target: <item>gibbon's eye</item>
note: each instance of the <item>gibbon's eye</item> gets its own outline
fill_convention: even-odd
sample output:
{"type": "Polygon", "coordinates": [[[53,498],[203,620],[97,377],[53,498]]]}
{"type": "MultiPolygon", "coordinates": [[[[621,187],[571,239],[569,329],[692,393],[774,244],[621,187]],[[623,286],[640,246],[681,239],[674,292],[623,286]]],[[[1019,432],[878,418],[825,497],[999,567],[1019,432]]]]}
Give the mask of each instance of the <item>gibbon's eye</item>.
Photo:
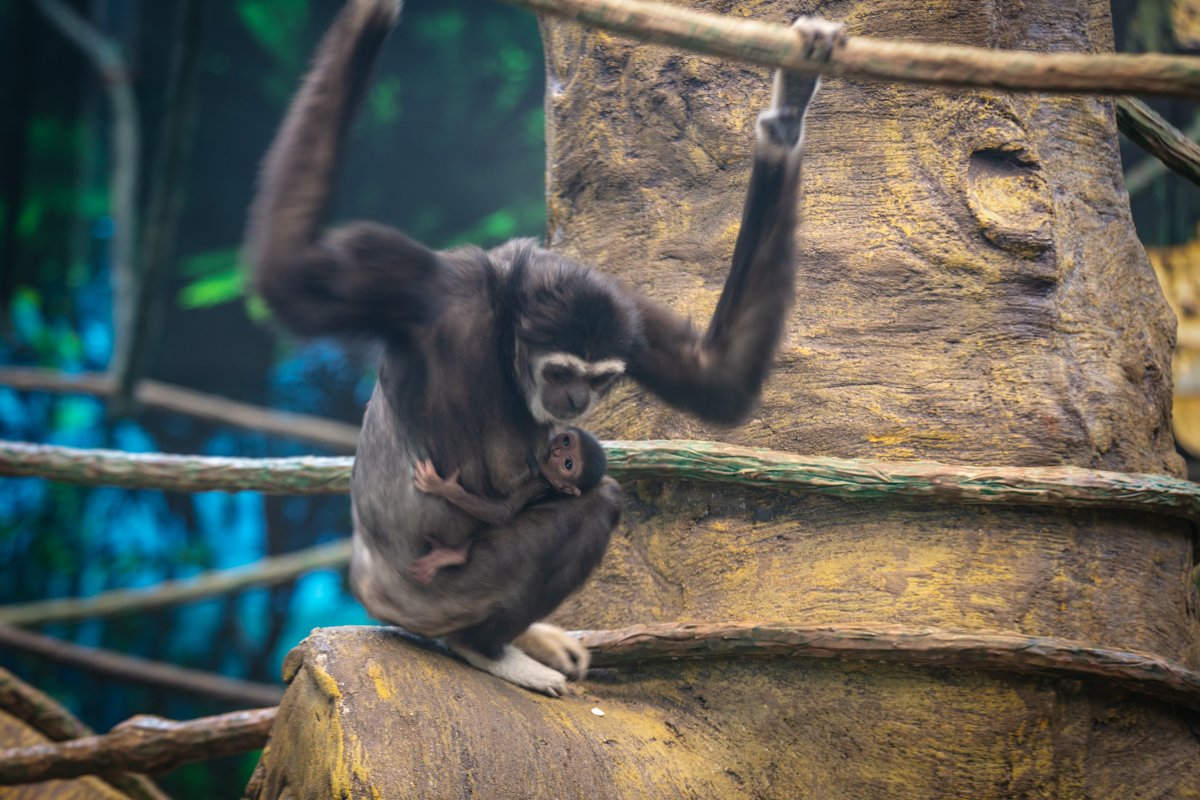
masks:
{"type": "Polygon", "coordinates": [[[547,366],[543,371],[543,376],[548,382],[556,384],[564,384],[570,382],[573,377],[572,371],[564,366],[547,366]]]}
{"type": "Polygon", "coordinates": [[[590,380],[590,385],[592,389],[598,390],[602,389],[610,383],[614,376],[609,374],[593,376],[590,380]]]}
{"type": "Polygon", "coordinates": [[[562,440],[562,444],[565,448],[570,446],[570,439],[569,435],[564,434],[562,440]]]}
{"type": "Polygon", "coordinates": [[[574,464],[572,459],[569,458],[565,460],[564,465],[565,470],[569,472],[573,469],[574,464]]]}

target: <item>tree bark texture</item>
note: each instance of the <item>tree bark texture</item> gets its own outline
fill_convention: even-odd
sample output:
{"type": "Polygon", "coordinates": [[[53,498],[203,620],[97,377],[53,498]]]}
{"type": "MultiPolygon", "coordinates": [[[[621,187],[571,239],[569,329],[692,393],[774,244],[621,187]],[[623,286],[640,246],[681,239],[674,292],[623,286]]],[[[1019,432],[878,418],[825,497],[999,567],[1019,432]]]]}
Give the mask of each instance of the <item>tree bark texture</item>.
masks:
{"type": "MultiPolygon", "coordinates": [[[[1175,324],[1133,229],[1123,188],[1112,100],[872,83],[828,77],[809,114],[796,304],[760,410],[744,427],[711,429],[626,386],[588,424],[608,439],[707,439],[819,456],[1035,467],[1061,465],[1181,476],[1170,430],[1170,356],[1175,324]]],[[[260,796],[329,797],[331,785],[373,787],[385,796],[980,798],[1174,798],[1200,793],[1191,711],[1095,683],[1040,675],[848,660],[726,658],[622,665],[593,674],[577,699],[545,701],[417,649],[333,631],[299,649],[276,736],[259,776],[260,796]]],[[[628,511],[595,578],[555,616],[567,628],[621,629],[636,623],[772,620],[791,625],[885,625],[1056,638],[1153,655],[1194,671],[1200,664],[1190,524],[1145,512],[881,502],[648,478],[627,482],[628,511]]],[[[755,115],[769,103],[769,72],[546,20],[549,232],[550,245],[590,262],[702,322],[710,316],[727,272],[749,171],[755,115]]],[[[1052,52],[1112,50],[1110,10],[1102,0],[1031,0],[1022,4],[851,0],[828,4],[712,0],[690,6],[782,24],[806,12],[846,21],[850,35],[1052,52]]]]}
{"type": "Polygon", "coordinates": [[[139,715],[122,722],[106,734],[75,739],[52,746],[18,747],[0,750],[0,784],[36,783],[57,778],[67,778],[115,769],[130,769],[153,774],[168,772],[183,764],[247,752],[263,746],[277,714],[276,707],[232,712],[180,722],[152,715],[139,715]]]}
{"type": "Polygon", "coordinates": [[[1187,718],[1165,702],[1133,700],[1122,691],[1081,681],[1032,676],[1011,680],[1001,673],[854,661],[759,658],[645,662],[598,670],[564,699],[547,699],[497,680],[389,628],[318,629],[289,655],[284,668],[289,685],[266,751],[246,792],[248,798],[404,797],[414,800],[467,797],[576,798],[769,798],[1022,797],[1184,797],[1194,785],[1194,748],[1155,753],[1155,747],[1191,736],[1187,718]],[[996,730],[1013,729],[1013,736],[977,741],[962,735],[962,725],[986,722],[996,730]],[[1095,759],[1075,760],[1072,742],[1086,739],[1095,759]],[[1109,727],[1121,729],[1122,736],[1096,734],[1109,727]],[[1036,724],[1028,725],[1028,711],[1037,710],[1036,724]]]}
{"type": "MultiPolygon", "coordinates": [[[[55,780],[39,783],[14,786],[0,786],[0,796],[6,800],[129,800],[129,796],[93,775],[69,780],[55,780]]],[[[50,746],[53,740],[5,711],[0,711],[0,748],[19,747],[50,746]]]]}
{"type": "MultiPolygon", "coordinates": [[[[52,698],[20,680],[6,670],[0,667],[0,716],[9,715],[14,723],[24,723],[34,733],[55,743],[93,735],[93,731],[52,698]]],[[[132,773],[106,772],[103,777],[107,784],[119,792],[124,792],[133,800],[170,800],[147,776],[132,773]]],[[[0,733],[0,750],[12,746],[21,746],[9,741],[18,739],[14,728],[5,735],[0,733]]],[[[4,730],[4,723],[0,723],[0,731],[4,730]]],[[[32,739],[26,739],[27,747],[32,739]]],[[[46,746],[40,743],[32,746],[46,746]]]]}

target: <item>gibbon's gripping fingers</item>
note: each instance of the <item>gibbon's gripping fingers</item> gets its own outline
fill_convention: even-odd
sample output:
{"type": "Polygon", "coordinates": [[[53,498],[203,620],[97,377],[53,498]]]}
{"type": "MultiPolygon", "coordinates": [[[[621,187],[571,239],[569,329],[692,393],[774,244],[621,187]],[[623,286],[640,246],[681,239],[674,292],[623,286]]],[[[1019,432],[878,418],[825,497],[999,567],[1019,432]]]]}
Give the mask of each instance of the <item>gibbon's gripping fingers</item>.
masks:
{"type": "Polygon", "coordinates": [[[805,58],[813,61],[824,62],[828,61],[836,47],[844,43],[846,37],[844,24],[814,17],[802,16],[795,20],[791,26],[803,39],[802,45],[805,58]]]}
{"type": "Polygon", "coordinates": [[[515,639],[513,644],[539,662],[560,672],[575,680],[583,680],[586,676],[590,661],[590,653],[581,643],[556,626],[545,623],[536,623],[515,639]]]}
{"type": "MultiPolygon", "coordinates": [[[[760,116],[763,132],[773,143],[786,147],[794,147],[800,143],[804,114],[820,83],[820,75],[778,69],[774,77],[771,109],[760,116]]],[[[846,40],[844,24],[811,17],[800,17],[791,26],[802,38],[805,57],[816,61],[827,62],[836,47],[846,40]]]]}

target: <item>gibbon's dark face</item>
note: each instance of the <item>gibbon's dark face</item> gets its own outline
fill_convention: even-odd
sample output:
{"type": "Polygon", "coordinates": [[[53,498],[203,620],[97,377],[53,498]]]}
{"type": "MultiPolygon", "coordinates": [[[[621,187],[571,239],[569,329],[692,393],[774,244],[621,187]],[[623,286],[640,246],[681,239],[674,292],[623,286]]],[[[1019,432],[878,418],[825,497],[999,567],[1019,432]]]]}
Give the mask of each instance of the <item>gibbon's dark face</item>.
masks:
{"type": "Polygon", "coordinates": [[[583,473],[585,464],[580,441],[573,430],[568,429],[555,433],[549,443],[548,452],[541,465],[542,476],[557,490],[566,494],[577,496],[581,494],[578,484],[583,473]]]}
{"type": "Polygon", "coordinates": [[[625,361],[616,357],[590,363],[570,353],[555,352],[534,355],[531,359],[533,389],[530,407],[535,418],[544,423],[563,423],[578,419],[591,409],[598,400],[605,395],[625,370],[625,361]]]}

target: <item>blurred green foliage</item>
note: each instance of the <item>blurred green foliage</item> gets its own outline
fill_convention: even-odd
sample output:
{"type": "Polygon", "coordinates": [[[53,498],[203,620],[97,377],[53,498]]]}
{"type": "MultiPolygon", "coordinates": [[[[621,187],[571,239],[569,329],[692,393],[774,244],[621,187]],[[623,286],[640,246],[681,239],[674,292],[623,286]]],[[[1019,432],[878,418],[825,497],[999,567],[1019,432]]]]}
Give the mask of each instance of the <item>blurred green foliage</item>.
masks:
{"type": "Polygon", "coordinates": [[[238,0],[236,7],[237,14],[256,43],[273,58],[279,69],[262,76],[263,88],[268,95],[274,98],[286,98],[295,86],[286,76],[296,73],[303,64],[307,55],[309,26],[309,4],[304,0],[238,0]]]}
{"type": "Polygon", "coordinates": [[[238,299],[243,295],[245,267],[236,248],[223,248],[193,255],[182,262],[180,270],[182,276],[193,279],[181,288],[177,300],[179,306],[184,309],[203,308],[238,299]]]}
{"type": "MultiPolygon", "coordinates": [[[[544,131],[542,54],[533,16],[498,4],[464,0],[406,3],[401,24],[387,45],[350,137],[333,220],[363,218],[391,223],[436,248],[470,243],[488,247],[514,236],[540,236],[544,228],[544,131]]],[[[308,53],[335,4],[258,0],[238,0],[237,17],[250,39],[267,59],[255,76],[259,102],[270,106],[268,132],[276,123],[305,67],[308,53]]],[[[246,297],[245,265],[239,262],[235,242],[228,240],[181,258],[175,304],[182,310],[199,310],[242,300],[251,319],[266,317],[265,306],[246,297]]],[[[213,56],[220,69],[209,68],[213,87],[237,84],[244,93],[244,69],[213,56]]]]}
{"type": "MultiPolygon", "coordinates": [[[[259,163],[319,37],[345,0],[212,0],[200,59],[199,108],[167,294],[170,303],[151,376],[244,401],[352,420],[358,418],[372,384],[366,357],[353,362],[331,342],[281,346],[261,301],[249,295],[239,250],[259,163]]],[[[513,236],[539,236],[544,229],[543,60],[534,16],[490,0],[406,0],[402,22],[388,42],[349,137],[330,223],[367,218],[398,227],[436,248],[471,242],[487,247],[513,236]]],[[[0,127],[0,314],[0,361],[77,371],[105,369],[111,350],[108,250],[114,230],[108,217],[110,112],[104,88],[90,65],[23,0],[0,0],[0,96],[11,110],[0,127]]],[[[296,549],[345,534],[350,526],[345,498],[269,498],[250,495],[184,495],[69,486],[24,479],[0,482],[0,602],[87,595],[110,588],[141,586],[296,549]]],[[[313,573],[289,591],[249,592],[152,616],[58,627],[47,632],[74,641],[256,680],[275,679],[283,654],[314,626],[366,621],[336,575],[313,573]]],[[[102,400],[0,389],[0,437],[86,447],[250,455],[292,455],[312,451],[309,445],[149,411],[128,422],[108,419],[102,400]]],[[[177,2],[108,0],[73,3],[122,44],[130,58],[142,119],[144,178],[149,186],[162,117],[173,101],[167,88],[177,2]]],[[[186,719],[224,709],[155,689],[115,683],[12,653],[0,657],[102,730],[138,711],[186,719]]],[[[184,767],[165,779],[172,794],[182,797],[237,796],[257,758],[246,757],[184,767]]]]}
{"type": "Polygon", "coordinates": [[[1173,39],[1170,22],[1172,0],[1137,0],[1121,47],[1122,50],[1138,52],[1170,52],[1173,47],[1173,39]]]}

